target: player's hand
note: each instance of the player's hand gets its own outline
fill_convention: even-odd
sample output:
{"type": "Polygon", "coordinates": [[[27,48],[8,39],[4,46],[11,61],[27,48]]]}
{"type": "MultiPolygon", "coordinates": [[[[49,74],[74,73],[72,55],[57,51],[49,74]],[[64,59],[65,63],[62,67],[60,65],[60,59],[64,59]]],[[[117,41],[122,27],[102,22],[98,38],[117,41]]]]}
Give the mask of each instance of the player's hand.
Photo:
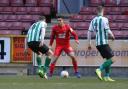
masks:
{"type": "Polygon", "coordinates": [[[52,49],[52,46],[49,46],[49,49],[52,49]]]}
{"type": "Polygon", "coordinates": [[[88,50],[91,50],[92,48],[90,43],[88,46],[88,50]]]}
{"type": "Polygon", "coordinates": [[[115,39],[115,37],[113,36],[111,38],[113,42],[115,39]]]}
{"type": "Polygon", "coordinates": [[[114,35],[110,35],[110,38],[113,42],[115,40],[115,36],[114,35]]]}
{"type": "Polygon", "coordinates": [[[40,42],[39,47],[43,46],[43,42],[40,42]]]}
{"type": "Polygon", "coordinates": [[[26,48],[24,51],[24,55],[27,56],[28,54],[28,50],[26,48]]]}
{"type": "Polygon", "coordinates": [[[74,41],[78,44],[79,44],[79,41],[77,40],[74,41]]]}
{"type": "Polygon", "coordinates": [[[49,44],[49,49],[53,50],[52,46],[50,45],[49,44]]]}

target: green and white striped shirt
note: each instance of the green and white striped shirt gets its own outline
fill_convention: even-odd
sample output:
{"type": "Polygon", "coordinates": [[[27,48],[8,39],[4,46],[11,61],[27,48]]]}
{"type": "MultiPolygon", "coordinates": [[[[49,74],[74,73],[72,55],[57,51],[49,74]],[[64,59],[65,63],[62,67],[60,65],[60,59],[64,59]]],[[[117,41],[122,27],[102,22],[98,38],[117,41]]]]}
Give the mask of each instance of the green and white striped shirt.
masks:
{"type": "Polygon", "coordinates": [[[28,31],[27,36],[27,42],[36,41],[41,41],[41,35],[43,35],[44,35],[43,38],[45,36],[45,30],[46,29],[41,29],[44,28],[48,27],[47,26],[46,22],[42,21],[38,21],[38,22],[32,24],[28,31]],[[44,30],[43,33],[44,31],[44,34],[42,34],[42,30],[43,30],[44,30]]]}
{"type": "Polygon", "coordinates": [[[108,31],[110,30],[109,25],[108,19],[105,17],[102,16],[98,16],[94,18],[91,22],[88,30],[92,32],[96,32],[96,46],[101,45],[108,44],[108,31]]]}

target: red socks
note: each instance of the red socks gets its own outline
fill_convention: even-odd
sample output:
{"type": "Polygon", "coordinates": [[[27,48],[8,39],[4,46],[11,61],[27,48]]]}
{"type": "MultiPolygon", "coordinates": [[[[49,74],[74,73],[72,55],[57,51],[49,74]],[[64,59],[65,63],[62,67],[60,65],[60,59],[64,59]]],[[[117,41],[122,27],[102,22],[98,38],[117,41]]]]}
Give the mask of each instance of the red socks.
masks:
{"type": "Polygon", "coordinates": [[[75,73],[78,72],[78,66],[76,61],[72,61],[73,66],[75,73]]]}
{"type": "Polygon", "coordinates": [[[55,63],[51,63],[50,68],[50,75],[52,75],[55,67],[55,63]]]}
{"type": "MultiPolygon", "coordinates": [[[[78,73],[78,66],[76,61],[72,61],[73,66],[75,74],[77,71],[78,73]]],[[[55,63],[51,63],[50,68],[50,75],[52,75],[54,71],[55,67],[55,63]]]]}

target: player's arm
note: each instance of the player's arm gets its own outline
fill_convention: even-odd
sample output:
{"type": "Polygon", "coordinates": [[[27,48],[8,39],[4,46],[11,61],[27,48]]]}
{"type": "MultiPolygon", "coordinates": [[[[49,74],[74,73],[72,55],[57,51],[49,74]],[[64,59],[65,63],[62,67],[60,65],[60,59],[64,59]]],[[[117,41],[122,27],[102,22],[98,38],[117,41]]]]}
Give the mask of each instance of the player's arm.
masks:
{"type": "Polygon", "coordinates": [[[91,32],[89,30],[87,34],[88,44],[88,48],[91,49],[91,32]]]}
{"type": "Polygon", "coordinates": [[[91,35],[94,30],[92,26],[92,21],[91,21],[88,31],[87,35],[88,47],[89,51],[91,48],[91,35]]]}
{"type": "Polygon", "coordinates": [[[115,41],[115,39],[114,35],[110,29],[109,28],[108,33],[111,37],[113,41],[114,39],[115,41]]]}
{"type": "Polygon", "coordinates": [[[42,26],[41,35],[41,39],[40,46],[43,46],[44,42],[45,33],[46,29],[43,27],[42,26]]]}
{"type": "Polygon", "coordinates": [[[78,37],[78,36],[74,30],[70,27],[70,31],[71,33],[74,37],[77,44],[79,44],[78,37]]]}
{"type": "Polygon", "coordinates": [[[115,39],[114,35],[110,29],[108,19],[106,18],[107,19],[103,21],[104,26],[108,33],[112,39],[113,41],[115,39]]]}
{"type": "Polygon", "coordinates": [[[28,48],[27,43],[27,37],[25,37],[25,42],[24,40],[25,44],[25,49],[27,49],[28,48]]]}
{"type": "Polygon", "coordinates": [[[25,44],[24,49],[24,54],[27,55],[28,54],[28,50],[26,49],[28,49],[27,40],[29,38],[25,37],[25,42],[24,40],[25,44]]]}
{"type": "Polygon", "coordinates": [[[50,43],[49,44],[50,48],[51,48],[54,41],[55,35],[54,28],[52,28],[52,30],[50,38],[50,43]]]}

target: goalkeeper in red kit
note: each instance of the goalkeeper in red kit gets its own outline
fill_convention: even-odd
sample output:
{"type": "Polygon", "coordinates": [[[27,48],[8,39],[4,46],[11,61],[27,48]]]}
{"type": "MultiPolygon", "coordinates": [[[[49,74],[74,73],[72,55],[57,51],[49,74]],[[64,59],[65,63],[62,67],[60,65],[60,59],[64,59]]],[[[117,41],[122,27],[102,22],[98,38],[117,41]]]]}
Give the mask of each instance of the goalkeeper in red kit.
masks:
{"type": "Polygon", "coordinates": [[[73,67],[75,72],[76,77],[79,78],[81,77],[80,73],[78,72],[78,68],[76,59],[75,57],[73,48],[70,46],[70,34],[72,34],[74,36],[75,40],[76,43],[79,44],[78,37],[74,30],[67,24],[65,24],[63,19],[62,18],[58,18],[58,20],[57,18],[58,24],[54,25],[52,29],[51,37],[49,46],[50,46],[51,48],[54,41],[54,37],[56,40],[56,45],[54,53],[54,57],[52,62],[50,66],[50,76],[52,76],[55,66],[56,63],[59,57],[62,52],[63,51],[68,54],[68,55],[72,60],[73,67]]]}

